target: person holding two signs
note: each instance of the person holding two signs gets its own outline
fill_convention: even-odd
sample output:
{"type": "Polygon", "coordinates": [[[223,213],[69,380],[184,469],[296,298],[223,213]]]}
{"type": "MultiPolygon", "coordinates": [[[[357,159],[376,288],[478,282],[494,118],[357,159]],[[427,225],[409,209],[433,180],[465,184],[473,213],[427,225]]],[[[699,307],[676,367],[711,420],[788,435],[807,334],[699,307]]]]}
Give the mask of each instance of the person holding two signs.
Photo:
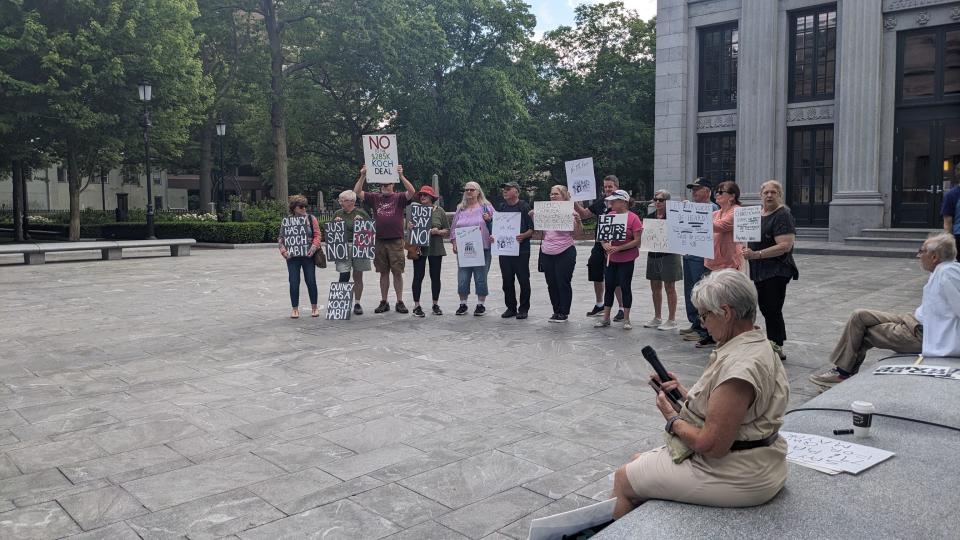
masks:
{"type": "MultiPolygon", "coordinates": [[[[361,258],[353,258],[351,253],[348,260],[339,260],[335,261],[336,270],[339,274],[339,282],[349,282],[351,277],[351,270],[354,284],[353,291],[354,299],[353,314],[362,316],[363,312],[360,302],[363,290],[363,272],[371,270],[371,260],[361,258]]],[[[333,218],[336,221],[344,221],[347,242],[353,243],[355,220],[361,220],[370,219],[369,214],[364,210],[356,207],[357,194],[351,190],[344,190],[337,199],[342,209],[336,211],[333,218]]]]}
{"type": "Polygon", "coordinates": [[[442,259],[446,254],[443,239],[449,234],[450,222],[444,210],[437,202],[438,198],[432,187],[424,185],[417,194],[420,205],[432,207],[429,245],[420,248],[420,256],[413,261],[414,273],[412,288],[413,299],[415,304],[412,314],[417,317],[425,317],[420,301],[423,280],[426,274],[427,263],[429,263],[432,299],[432,312],[435,316],[443,314],[438,304],[441,287],[441,269],[442,259]]]}
{"type": "Polygon", "coordinates": [[[282,221],[278,240],[280,254],[286,259],[288,271],[289,291],[292,307],[291,318],[299,318],[300,275],[302,270],[312,308],[311,317],[319,317],[318,296],[313,255],[320,247],[320,232],[318,220],[307,212],[307,199],[302,195],[289,196],[289,216],[282,221]]]}
{"type": "Polygon", "coordinates": [[[623,190],[617,190],[604,199],[610,203],[610,213],[619,214],[627,214],[626,239],[603,242],[602,247],[607,256],[607,262],[604,274],[605,289],[603,318],[594,325],[595,328],[609,327],[611,323],[610,316],[616,289],[620,289],[622,294],[623,328],[627,330],[633,328],[629,317],[632,303],[632,279],[636,260],[639,256],[639,247],[641,240],[642,224],[638,216],[629,210],[630,196],[623,190]]]}

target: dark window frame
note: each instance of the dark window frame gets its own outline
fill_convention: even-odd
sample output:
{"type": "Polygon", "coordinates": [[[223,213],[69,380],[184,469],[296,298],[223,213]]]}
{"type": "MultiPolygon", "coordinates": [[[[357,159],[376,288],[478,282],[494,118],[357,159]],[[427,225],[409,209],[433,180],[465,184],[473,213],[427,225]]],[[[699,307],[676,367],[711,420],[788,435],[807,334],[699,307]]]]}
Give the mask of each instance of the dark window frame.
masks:
{"type": "MultiPolygon", "coordinates": [[[[697,28],[698,52],[698,64],[697,68],[698,86],[698,111],[702,112],[733,109],[737,109],[737,87],[739,55],[739,31],[738,20],[724,23],[697,28]],[[722,60],[729,63],[727,77],[727,87],[717,89],[722,94],[716,105],[708,104],[706,100],[705,83],[707,79],[704,75],[704,60],[706,56],[707,42],[706,38],[707,34],[718,33],[722,36],[728,31],[732,31],[730,42],[731,46],[736,43],[738,52],[732,59],[728,58],[722,60]],[[732,99],[723,100],[722,95],[725,89],[732,99]],[[730,86],[732,75],[732,89],[730,86]]],[[[718,83],[723,79],[718,72],[717,77],[718,83]]],[[[719,56],[722,52],[715,55],[719,56]]]]}
{"type": "Polygon", "coordinates": [[[721,131],[723,132],[699,133],[697,139],[697,176],[707,178],[716,186],[720,182],[729,180],[735,182],[736,176],[737,144],[736,146],[737,131],[721,131]],[[716,170],[721,172],[720,178],[716,178],[712,169],[708,172],[705,166],[705,147],[707,142],[713,140],[721,140],[728,138],[733,143],[728,145],[727,160],[721,158],[720,162],[726,161],[728,166],[722,166],[716,170]]]}
{"type": "Polygon", "coordinates": [[[960,103],[960,92],[948,95],[944,95],[944,88],[946,40],[946,33],[960,31],[960,24],[949,24],[935,27],[915,29],[899,32],[897,38],[895,96],[896,106],[900,107],[921,106],[960,103]],[[908,37],[925,34],[932,34],[936,36],[936,51],[934,73],[934,94],[929,97],[910,98],[904,99],[903,92],[903,79],[904,57],[908,37]]]}
{"type": "Polygon", "coordinates": [[[790,207],[799,226],[823,226],[829,222],[829,205],[832,200],[835,186],[835,161],[833,157],[836,145],[836,139],[835,127],[833,123],[796,126],[789,127],[787,131],[787,164],[786,173],[785,198],[790,207]],[[794,198],[795,182],[793,174],[796,167],[795,158],[796,153],[794,142],[796,135],[811,133],[810,148],[801,148],[800,156],[811,158],[810,171],[801,180],[801,185],[811,185],[811,179],[815,179],[817,167],[816,156],[819,148],[824,146],[822,135],[826,130],[830,130],[830,150],[829,181],[830,185],[829,200],[823,201],[815,201],[815,192],[810,192],[810,200],[804,203],[794,198]],[[813,205],[824,205],[827,209],[826,216],[819,218],[814,213],[813,205]]]}
{"type": "Polygon", "coordinates": [[[788,102],[795,103],[835,99],[837,62],[836,53],[838,28],[840,23],[837,5],[833,4],[827,4],[790,12],[788,14],[789,53],[788,70],[788,102]],[[795,70],[796,66],[796,22],[798,18],[812,15],[814,20],[813,41],[813,55],[811,65],[811,96],[797,97],[796,92],[795,70]],[[834,40],[833,46],[834,50],[833,72],[830,76],[833,91],[829,92],[818,93],[817,86],[819,75],[818,54],[821,36],[818,27],[819,16],[831,12],[835,13],[834,40]]]}

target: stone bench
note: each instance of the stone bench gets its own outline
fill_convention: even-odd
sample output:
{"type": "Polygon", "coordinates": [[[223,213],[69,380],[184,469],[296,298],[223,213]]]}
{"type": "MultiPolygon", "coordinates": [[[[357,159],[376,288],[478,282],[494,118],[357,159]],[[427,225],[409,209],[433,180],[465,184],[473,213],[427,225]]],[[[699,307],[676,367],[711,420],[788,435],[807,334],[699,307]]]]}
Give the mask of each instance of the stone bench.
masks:
{"type": "Polygon", "coordinates": [[[30,243],[0,245],[0,255],[23,254],[25,264],[44,264],[46,253],[52,253],[99,250],[103,260],[114,260],[121,259],[123,249],[136,248],[169,247],[171,256],[189,256],[191,247],[197,243],[194,239],[158,239],[156,240],[133,240],[74,242],[30,243]]]}
{"type": "MultiPolygon", "coordinates": [[[[771,502],[753,508],[716,508],[661,501],[647,502],[594,537],[599,540],[650,538],[666,539],[715,538],[957,538],[956,510],[960,505],[955,461],[960,453],[960,435],[957,431],[904,420],[875,417],[872,437],[865,439],[833,435],[832,430],[852,427],[851,412],[802,410],[816,408],[848,410],[854,400],[872,401],[878,412],[960,428],[960,381],[901,375],[873,376],[870,369],[827,391],[786,416],[783,430],[821,435],[893,451],[896,456],[855,476],[847,474],[832,476],[789,463],[787,485],[771,502]]],[[[960,367],[960,359],[926,358],[924,364],[960,367]]],[[[910,364],[916,357],[883,360],[877,365],[910,364]]]]}

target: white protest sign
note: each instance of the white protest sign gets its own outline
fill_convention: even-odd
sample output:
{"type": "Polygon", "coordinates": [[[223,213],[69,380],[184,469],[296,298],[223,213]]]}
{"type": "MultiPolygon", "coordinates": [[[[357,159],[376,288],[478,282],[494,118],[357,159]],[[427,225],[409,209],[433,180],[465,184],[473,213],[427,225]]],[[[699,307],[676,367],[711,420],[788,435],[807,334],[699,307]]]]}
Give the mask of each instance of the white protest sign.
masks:
{"type": "Polygon", "coordinates": [[[653,252],[666,253],[671,253],[668,240],[667,223],[665,219],[648,219],[644,220],[641,243],[642,249],[653,252]]]}
{"type": "Polygon", "coordinates": [[[877,367],[873,372],[874,375],[913,375],[943,378],[950,378],[952,374],[960,370],[959,369],[945,366],[923,365],[886,365],[877,367]]]}
{"type": "Polygon", "coordinates": [[[282,219],[281,227],[281,234],[289,257],[306,257],[312,243],[312,234],[308,222],[309,216],[289,216],[282,219]]]}
{"type": "Polygon", "coordinates": [[[428,246],[430,242],[430,232],[432,221],[432,217],[433,207],[416,204],[410,205],[410,219],[412,227],[409,233],[409,244],[416,246],[428,246]]]}
{"type": "Polygon", "coordinates": [[[574,231],[574,201],[534,201],[534,228],[537,230],[574,231]]]}
{"type": "Polygon", "coordinates": [[[570,193],[572,201],[592,200],[596,198],[597,189],[592,157],[565,162],[566,176],[568,189],[570,193]]]}
{"type": "Polygon", "coordinates": [[[399,175],[397,171],[398,157],[396,135],[387,135],[370,134],[362,136],[365,164],[367,169],[366,178],[369,183],[399,183],[399,175]]]}
{"type": "Polygon", "coordinates": [[[458,265],[461,267],[468,267],[485,266],[486,262],[484,252],[482,236],[479,226],[456,228],[456,243],[458,259],[458,265]]]}
{"type": "Polygon", "coordinates": [[[597,217],[597,221],[596,242],[626,241],[627,237],[627,223],[628,213],[618,214],[608,213],[597,217]]]}
{"type": "Polygon", "coordinates": [[[761,240],[761,206],[741,206],[734,209],[734,242],[755,242],[761,240]]]}
{"type": "Polygon", "coordinates": [[[520,234],[522,213],[518,212],[496,212],[493,217],[492,226],[492,235],[495,239],[492,245],[491,251],[492,255],[503,256],[519,256],[519,244],[515,237],[520,234]]]}
{"type": "Polygon", "coordinates": [[[686,201],[666,201],[667,209],[667,228],[669,247],[669,252],[708,258],[714,257],[713,230],[713,203],[697,203],[686,201]]]}
{"type": "Polygon", "coordinates": [[[821,436],[809,434],[780,431],[780,435],[784,437],[788,445],[787,460],[801,465],[850,473],[857,474],[895,455],[894,453],[880,449],[821,436]]]}
{"type": "Polygon", "coordinates": [[[597,503],[572,510],[551,516],[534,519],[531,523],[528,535],[528,540],[559,540],[566,536],[572,539],[574,534],[590,527],[594,527],[612,520],[616,499],[610,499],[606,501],[597,503]]]}
{"type": "Polygon", "coordinates": [[[327,320],[349,320],[352,312],[354,283],[346,282],[332,282],[330,285],[326,317],[327,320]]]}

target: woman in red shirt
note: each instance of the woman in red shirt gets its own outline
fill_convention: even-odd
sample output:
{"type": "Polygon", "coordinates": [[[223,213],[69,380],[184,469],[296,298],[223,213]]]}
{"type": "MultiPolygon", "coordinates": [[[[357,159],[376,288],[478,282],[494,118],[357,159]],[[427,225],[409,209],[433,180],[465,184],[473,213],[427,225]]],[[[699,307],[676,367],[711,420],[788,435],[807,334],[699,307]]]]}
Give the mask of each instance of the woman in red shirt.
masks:
{"type": "Polygon", "coordinates": [[[626,239],[607,242],[601,244],[607,256],[604,278],[605,289],[603,318],[593,326],[599,328],[610,326],[610,312],[612,307],[616,289],[620,287],[622,294],[622,306],[624,315],[623,328],[627,330],[631,329],[630,310],[632,303],[632,292],[631,288],[635,262],[639,255],[639,247],[641,240],[642,224],[638,216],[629,210],[629,195],[623,190],[617,190],[604,199],[610,203],[610,214],[627,214],[626,233],[626,239]]]}

